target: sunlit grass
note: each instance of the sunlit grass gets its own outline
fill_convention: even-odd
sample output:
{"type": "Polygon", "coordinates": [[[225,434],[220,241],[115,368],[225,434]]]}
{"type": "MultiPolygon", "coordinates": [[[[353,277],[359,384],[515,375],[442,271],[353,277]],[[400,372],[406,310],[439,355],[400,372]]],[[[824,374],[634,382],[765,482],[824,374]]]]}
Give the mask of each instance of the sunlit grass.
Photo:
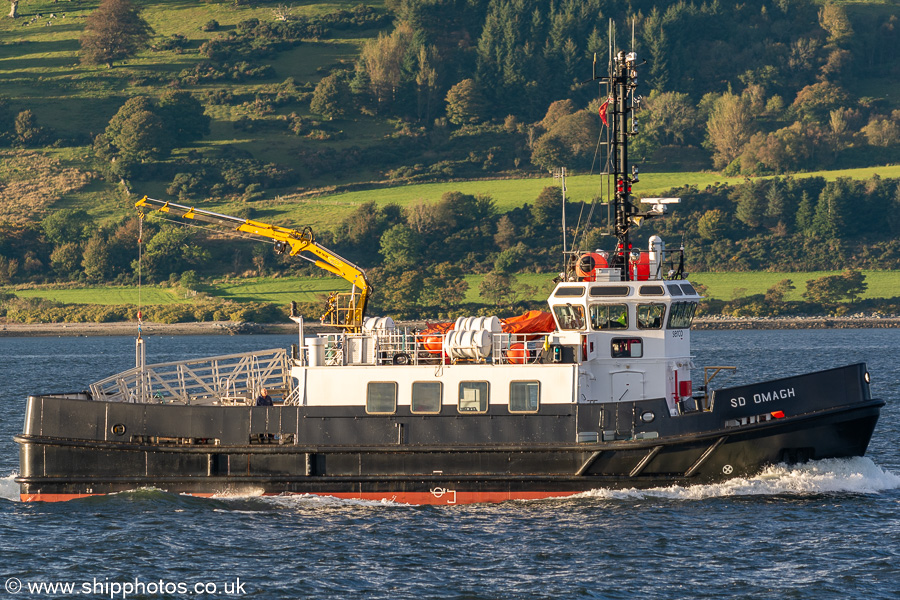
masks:
{"type": "MultiPolygon", "coordinates": [[[[822,271],[820,272],[750,272],[694,273],[690,275],[691,280],[706,285],[708,289],[708,296],[715,299],[730,300],[738,296],[746,296],[764,293],[781,280],[791,279],[796,289],[786,296],[786,300],[803,301],[802,293],[806,291],[806,281],[840,273],[840,271],[822,271]]],[[[900,271],[883,271],[863,270],[868,288],[862,298],[891,298],[900,296],[900,271]]]]}

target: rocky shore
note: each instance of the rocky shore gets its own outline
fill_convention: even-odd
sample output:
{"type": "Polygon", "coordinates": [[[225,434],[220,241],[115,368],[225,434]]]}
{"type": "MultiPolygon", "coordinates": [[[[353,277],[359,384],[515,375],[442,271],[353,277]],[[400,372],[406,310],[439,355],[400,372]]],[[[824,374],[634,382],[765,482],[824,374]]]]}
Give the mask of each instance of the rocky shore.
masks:
{"type": "MultiPolygon", "coordinates": [[[[842,317],[770,317],[766,318],[748,317],[699,317],[694,320],[693,330],[779,329],[873,328],[900,328],[900,316],[889,316],[854,315],[842,317]]],[[[125,336],[137,336],[137,323],[129,322],[113,323],[42,323],[34,324],[0,323],[0,337],[125,336]]],[[[142,329],[143,336],[273,334],[289,334],[297,332],[297,326],[291,323],[272,324],[243,323],[228,321],[167,324],[144,323],[142,329]]],[[[312,323],[305,325],[306,333],[314,333],[331,329],[312,323]]],[[[425,323],[418,322],[401,325],[420,328],[425,323]]]]}

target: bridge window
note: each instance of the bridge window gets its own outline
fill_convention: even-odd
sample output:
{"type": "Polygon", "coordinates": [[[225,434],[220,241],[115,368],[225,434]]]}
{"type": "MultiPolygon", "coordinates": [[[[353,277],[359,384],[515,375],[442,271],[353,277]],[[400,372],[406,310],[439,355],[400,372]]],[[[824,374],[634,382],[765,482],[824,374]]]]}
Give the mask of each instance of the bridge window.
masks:
{"type": "Polygon", "coordinates": [[[442,403],[442,383],[438,382],[413,382],[412,387],[411,412],[418,414],[436,414],[440,412],[442,403]]]}
{"type": "Polygon", "coordinates": [[[397,393],[397,382],[369,382],[367,390],[366,412],[372,414],[392,414],[396,411],[397,393]]]}
{"type": "Polygon", "coordinates": [[[510,383],[510,388],[509,411],[513,413],[532,412],[537,412],[539,407],[540,385],[539,381],[515,381],[510,383]]]}
{"type": "Polygon", "coordinates": [[[643,344],[641,338],[613,338],[611,342],[611,358],[641,358],[643,354],[643,344]]]}
{"type": "Polygon", "coordinates": [[[637,306],[637,323],[639,329],[662,329],[664,320],[665,308],[665,304],[647,304],[637,306]]]}
{"type": "Polygon", "coordinates": [[[585,327],[584,308],[579,305],[566,304],[562,306],[554,306],[553,309],[557,320],[561,329],[566,330],[583,330],[585,327]]]}
{"type": "Polygon", "coordinates": [[[468,413],[483,413],[487,411],[489,400],[489,387],[488,382],[464,381],[459,384],[459,391],[458,408],[459,412],[468,413]]]}
{"type": "Polygon", "coordinates": [[[676,302],[671,305],[669,320],[667,325],[668,329],[683,329],[690,328],[695,311],[698,303],[692,302],[676,302]]]}
{"type": "Polygon", "coordinates": [[[640,295],[664,295],[664,290],[662,285],[642,285],[640,288],[640,295]]]}
{"type": "Polygon", "coordinates": [[[590,306],[591,327],[596,330],[615,329],[628,329],[628,313],[627,306],[622,304],[599,304],[590,306]]]}
{"type": "Polygon", "coordinates": [[[561,287],[556,290],[554,295],[557,297],[579,297],[584,294],[585,288],[583,287],[561,287]]]}
{"type": "Polygon", "coordinates": [[[630,292],[630,288],[627,286],[592,286],[590,289],[590,296],[628,296],[630,292]]]}

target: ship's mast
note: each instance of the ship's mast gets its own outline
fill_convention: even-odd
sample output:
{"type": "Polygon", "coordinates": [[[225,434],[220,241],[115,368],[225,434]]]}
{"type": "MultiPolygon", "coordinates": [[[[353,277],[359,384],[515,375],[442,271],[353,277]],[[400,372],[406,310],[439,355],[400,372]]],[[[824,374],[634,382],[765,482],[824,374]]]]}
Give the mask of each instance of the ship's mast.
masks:
{"type": "Polygon", "coordinates": [[[609,75],[605,78],[609,92],[608,98],[610,137],[610,177],[614,186],[614,194],[611,199],[614,222],[613,233],[618,241],[615,257],[618,267],[622,269],[623,280],[628,281],[631,276],[627,267],[627,259],[630,248],[629,231],[635,217],[640,216],[637,208],[632,201],[631,188],[637,180],[637,169],[633,168],[629,172],[628,153],[628,137],[637,133],[636,122],[634,114],[636,108],[635,91],[637,85],[636,56],[634,52],[619,51],[611,58],[609,75]]]}

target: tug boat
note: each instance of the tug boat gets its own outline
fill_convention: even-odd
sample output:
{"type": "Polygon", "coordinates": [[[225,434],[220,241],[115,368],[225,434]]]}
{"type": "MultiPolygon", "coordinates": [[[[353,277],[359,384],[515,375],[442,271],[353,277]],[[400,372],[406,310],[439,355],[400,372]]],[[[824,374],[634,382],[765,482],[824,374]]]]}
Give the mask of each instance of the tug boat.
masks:
{"type": "Polygon", "coordinates": [[[303,256],[354,284],[351,293],[332,295],[323,320],[338,329],[306,337],[302,318],[293,316],[299,330],[296,346],[161,364],[146,364],[143,338],[136,339],[136,367],[91,384],[86,392],[29,396],[20,444],[21,500],[57,501],[148,487],[201,496],[228,494],[308,494],[420,504],[455,504],[569,496],[599,488],[646,488],[707,483],[754,475],[768,465],[864,455],[884,402],[871,397],[866,364],[855,364],[737,387],[715,388],[714,376],[730,366],[704,366],[703,384],[694,386],[690,340],[692,320],[701,297],[683,272],[683,251],[669,252],[660,238],[653,235],[646,250],[632,249],[629,230],[647,219],[662,217],[677,198],[633,199],[631,191],[639,176],[627,161],[628,138],[635,133],[637,56],[621,51],[611,58],[608,74],[598,78],[608,94],[599,114],[608,130],[610,219],[617,242],[614,251],[572,251],[548,300],[549,310],[502,321],[496,317],[466,318],[421,332],[398,328],[391,319],[364,317],[371,286],[360,268],[316,243],[310,230],[297,231],[144,197],[137,206],[275,241],[275,251],[303,256]],[[277,399],[273,406],[256,406],[256,397],[264,387],[277,399]]]}

